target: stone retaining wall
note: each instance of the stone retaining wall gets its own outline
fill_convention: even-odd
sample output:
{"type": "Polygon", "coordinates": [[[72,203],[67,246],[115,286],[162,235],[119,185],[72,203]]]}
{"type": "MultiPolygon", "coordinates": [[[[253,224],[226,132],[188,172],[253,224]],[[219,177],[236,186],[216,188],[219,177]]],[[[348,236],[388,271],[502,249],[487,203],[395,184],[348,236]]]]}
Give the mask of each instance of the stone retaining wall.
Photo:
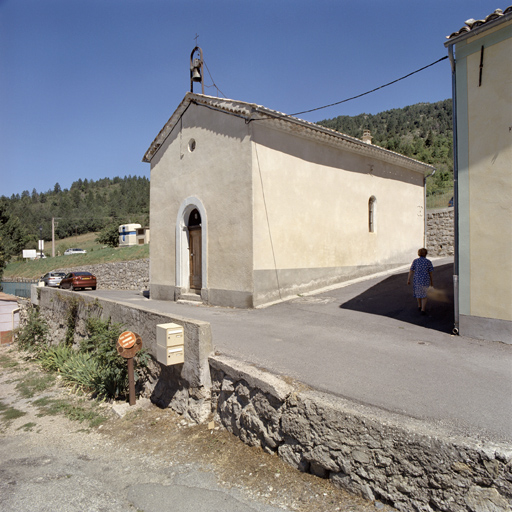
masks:
{"type": "Polygon", "coordinates": [[[422,422],[358,405],[339,398],[309,389],[299,383],[288,383],[275,376],[226,357],[214,356],[210,358],[212,376],[212,406],[218,422],[249,445],[262,447],[267,452],[276,453],[292,466],[323,478],[328,478],[336,485],[372,500],[376,499],[389,504],[401,511],[435,512],[439,511],[460,512],[504,512],[512,510],[512,446],[482,445],[475,440],[452,437],[447,433],[429,426],[422,422]]]}
{"type": "Polygon", "coordinates": [[[429,211],[427,213],[427,248],[430,256],[450,256],[454,255],[454,209],[453,208],[447,208],[429,211]]]}
{"type": "Polygon", "coordinates": [[[149,259],[134,260],[123,262],[113,262],[101,264],[77,266],[72,268],[55,269],[55,271],[69,272],[70,271],[85,271],[90,272],[97,277],[97,289],[140,290],[145,290],[149,289],[149,259]]]}

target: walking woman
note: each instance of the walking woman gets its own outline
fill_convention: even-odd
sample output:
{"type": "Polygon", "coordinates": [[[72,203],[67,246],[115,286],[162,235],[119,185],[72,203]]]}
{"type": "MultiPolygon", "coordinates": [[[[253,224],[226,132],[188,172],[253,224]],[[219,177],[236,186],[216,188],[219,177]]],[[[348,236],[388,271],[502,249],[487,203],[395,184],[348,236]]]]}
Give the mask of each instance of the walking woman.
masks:
{"type": "Polygon", "coordinates": [[[422,315],[426,315],[427,291],[429,286],[433,287],[433,281],[432,274],[434,269],[431,261],[426,258],[428,249],[422,248],[418,250],[418,258],[413,261],[408,276],[407,284],[411,285],[411,277],[413,280],[413,296],[417,299],[418,305],[418,309],[422,315]]]}

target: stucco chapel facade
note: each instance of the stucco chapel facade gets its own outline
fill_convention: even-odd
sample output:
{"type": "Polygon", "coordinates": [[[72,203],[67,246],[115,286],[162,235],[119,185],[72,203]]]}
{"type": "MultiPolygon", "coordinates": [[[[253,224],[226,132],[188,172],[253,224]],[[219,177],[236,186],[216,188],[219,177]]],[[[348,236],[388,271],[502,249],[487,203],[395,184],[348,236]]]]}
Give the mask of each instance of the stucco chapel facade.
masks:
{"type": "Polygon", "coordinates": [[[425,242],[425,178],[435,169],[420,162],[326,128],[254,104],[188,93],[148,149],[143,160],[151,164],[150,218],[152,238],[150,252],[150,294],[154,299],[177,300],[189,294],[198,294],[205,304],[250,308],[410,262],[425,242]]]}

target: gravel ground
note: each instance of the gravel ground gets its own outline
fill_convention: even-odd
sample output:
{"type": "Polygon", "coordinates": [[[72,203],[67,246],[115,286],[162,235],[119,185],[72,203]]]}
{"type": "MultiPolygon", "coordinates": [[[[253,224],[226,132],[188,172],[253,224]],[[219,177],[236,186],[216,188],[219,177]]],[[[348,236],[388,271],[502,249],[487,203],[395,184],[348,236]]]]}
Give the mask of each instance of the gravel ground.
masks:
{"type": "Polygon", "coordinates": [[[174,510],[197,512],[250,512],[305,511],[326,512],[339,511],[372,512],[379,510],[386,512],[395,510],[379,502],[370,502],[348,494],[332,486],[329,481],[298,472],[285,464],[276,456],[264,453],[261,449],[248,447],[228,432],[216,426],[190,424],[168,409],[159,409],[147,400],[138,400],[137,405],[99,403],[72,392],[57,379],[41,371],[13,348],[3,345],[0,350],[0,509],[4,512],[136,511],[143,512],[174,510]],[[57,404],[60,412],[55,414],[57,404]]]}

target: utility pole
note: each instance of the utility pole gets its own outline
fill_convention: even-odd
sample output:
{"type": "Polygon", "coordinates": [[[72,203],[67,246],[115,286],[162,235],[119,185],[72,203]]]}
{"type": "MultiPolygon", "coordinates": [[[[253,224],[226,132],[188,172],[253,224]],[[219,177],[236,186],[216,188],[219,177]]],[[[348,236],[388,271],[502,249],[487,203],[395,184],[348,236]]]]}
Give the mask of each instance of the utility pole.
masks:
{"type": "Polygon", "coordinates": [[[52,217],[52,258],[55,257],[55,219],[56,218],[52,217]]]}

